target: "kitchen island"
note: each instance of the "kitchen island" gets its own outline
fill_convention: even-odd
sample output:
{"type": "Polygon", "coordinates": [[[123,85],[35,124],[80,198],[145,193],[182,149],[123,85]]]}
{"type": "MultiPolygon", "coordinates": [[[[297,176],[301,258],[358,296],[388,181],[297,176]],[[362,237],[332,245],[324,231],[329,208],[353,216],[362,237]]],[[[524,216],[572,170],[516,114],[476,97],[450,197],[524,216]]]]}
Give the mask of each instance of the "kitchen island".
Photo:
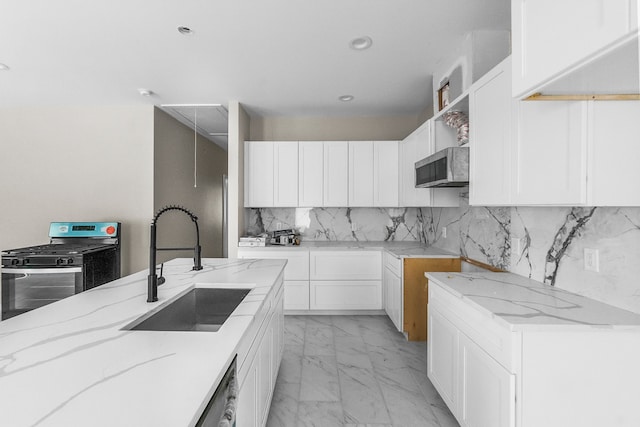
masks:
{"type": "Polygon", "coordinates": [[[0,425],[13,427],[30,426],[192,426],[197,422],[236,353],[241,397],[254,392],[243,386],[243,379],[260,374],[268,381],[258,381],[262,387],[267,386],[266,402],[258,403],[260,414],[244,403],[246,409],[261,420],[270,400],[281,355],[283,322],[282,307],[282,276],[286,260],[270,260],[204,259],[202,271],[192,271],[193,260],[177,259],[164,264],[165,283],[158,288],[158,303],[147,303],[147,274],[145,270],[0,323],[0,425]],[[127,330],[128,326],[164,306],[195,286],[251,288],[250,292],[217,332],[176,332],[127,330]],[[265,375],[255,366],[256,354],[263,347],[276,350],[265,375]],[[259,341],[262,335],[274,340],[263,346],[259,341]]]}

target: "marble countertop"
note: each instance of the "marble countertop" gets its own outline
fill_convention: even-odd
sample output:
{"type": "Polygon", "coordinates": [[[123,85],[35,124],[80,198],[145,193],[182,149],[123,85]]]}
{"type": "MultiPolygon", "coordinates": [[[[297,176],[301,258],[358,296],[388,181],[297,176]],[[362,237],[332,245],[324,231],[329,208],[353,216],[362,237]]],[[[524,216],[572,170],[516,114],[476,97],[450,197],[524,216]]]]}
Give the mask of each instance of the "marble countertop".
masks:
{"type": "Polygon", "coordinates": [[[510,273],[424,273],[428,278],[440,284],[453,295],[470,301],[473,305],[492,316],[514,331],[532,328],[543,328],[548,326],[597,327],[632,329],[640,331],[640,315],[555,287],[550,286],[525,277],[510,273]]]}
{"type": "Polygon", "coordinates": [[[254,318],[287,262],[282,260],[255,260],[203,259],[203,270],[194,273],[192,259],[176,259],[164,264],[165,283],[158,288],[158,303],[147,303],[147,271],[142,271],[16,317],[0,322],[0,424],[13,427],[30,426],[194,426],[236,352],[240,341],[248,334],[254,318]],[[122,330],[130,323],[169,302],[194,285],[200,286],[253,288],[218,332],[186,332],[138,331],[122,330]]]}
{"type": "Polygon", "coordinates": [[[419,242],[405,241],[396,242],[372,241],[363,242],[361,241],[304,241],[298,246],[289,246],[271,245],[263,247],[242,247],[238,249],[280,250],[307,250],[311,249],[316,250],[384,250],[398,258],[458,258],[459,255],[431,246],[427,246],[419,242]]]}

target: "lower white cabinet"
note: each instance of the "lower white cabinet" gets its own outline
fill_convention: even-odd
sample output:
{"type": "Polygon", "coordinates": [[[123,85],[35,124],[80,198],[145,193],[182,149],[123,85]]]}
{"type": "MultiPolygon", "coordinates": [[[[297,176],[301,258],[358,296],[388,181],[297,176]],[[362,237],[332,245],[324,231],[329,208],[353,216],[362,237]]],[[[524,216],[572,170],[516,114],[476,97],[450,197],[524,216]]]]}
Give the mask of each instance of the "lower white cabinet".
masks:
{"type": "Polygon", "coordinates": [[[464,334],[459,334],[459,363],[458,370],[460,374],[459,383],[460,387],[459,394],[459,411],[462,425],[479,426],[506,427],[515,425],[515,375],[510,373],[464,334]]]}
{"type": "MultiPolygon", "coordinates": [[[[237,426],[250,427],[262,427],[266,425],[269,410],[284,346],[283,288],[279,289],[271,302],[273,308],[265,318],[253,343],[250,347],[242,365],[239,369],[239,378],[240,388],[238,398],[238,406],[236,420],[237,426]],[[248,368],[243,365],[248,363],[248,368]]],[[[256,320],[261,317],[257,316],[256,320]]]]}
{"type": "Polygon", "coordinates": [[[381,293],[381,281],[340,280],[326,281],[312,281],[310,287],[310,310],[378,310],[382,308],[381,293]]]}
{"type": "Polygon", "coordinates": [[[383,255],[384,262],[383,277],[384,310],[392,321],[397,330],[403,332],[403,291],[402,272],[403,268],[401,259],[396,258],[387,253],[383,255]]]}
{"type": "Polygon", "coordinates": [[[309,252],[306,250],[295,249],[291,250],[280,248],[241,248],[238,248],[238,258],[245,259],[249,258],[262,259],[287,259],[287,264],[284,273],[284,310],[309,310],[309,252]]]}
{"type": "Polygon", "coordinates": [[[452,312],[448,316],[439,310],[439,301],[431,302],[431,292],[428,313],[429,313],[428,376],[453,414],[462,426],[485,427],[515,427],[515,376],[502,366],[463,332],[451,320],[452,312]]]}
{"type": "MultiPolygon", "coordinates": [[[[636,360],[640,350],[639,331],[635,319],[630,326],[625,314],[618,319],[619,323],[609,323],[613,318],[600,314],[607,309],[595,306],[591,315],[598,323],[584,323],[571,317],[552,323],[541,322],[534,308],[543,305],[535,287],[528,297],[518,293],[517,304],[527,310],[522,315],[514,315],[513,322],[503,312],[504,306],[497,303],[493,312],[491,303],[484,305],[448,290],[447,286],[429,277],[427,375],[462,427],[598,427],[602,426],[633,427],[640,425],[640,412],[636,410],[640,392],[638,385],[640,369],[636,360]]],[[[557,290],[573,310],[573,300],[566,291],[557,290]]],[[[491,295],[485,290],[468,290],[469,295],[491,295]]],[[[590,306],[575,303],[577,310],[590,306]]],[[[477,282],[473,286],[483,286],[477,282]]]]}

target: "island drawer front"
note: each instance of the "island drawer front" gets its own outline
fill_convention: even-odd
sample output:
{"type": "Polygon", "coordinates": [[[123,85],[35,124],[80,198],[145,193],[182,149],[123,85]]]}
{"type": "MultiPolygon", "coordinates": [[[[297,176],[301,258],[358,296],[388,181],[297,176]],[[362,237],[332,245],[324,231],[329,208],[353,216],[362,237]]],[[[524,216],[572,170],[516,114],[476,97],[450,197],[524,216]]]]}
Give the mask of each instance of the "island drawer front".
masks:
{"type": "Polygon", "coordinates": [[[383,265],[391,271],[398,277],[402,277],[402,259],[396,257],[384,251],[383,256],[383,265]]]}
{"type": "Polygon", "coordinates": [[[380,251],[353,250],[346,250],[342,251],[310,251],[310,276],[311,280],[381,280],[382,270],[382,259],[380,251]]]}
{"type": "Polygon", "coordinates": [[[287,264],[285,268],[285,274],[284,279],[288,281],[292,281],[309,280],[309,251],[304,249],[288,250],[274,249],[238,248],[238,258],[273,259],[287,259],[287,264]]]}
{"type": "Polygon", "coordinates": [[[280,278],[280,285],[275,285],[271,292],[271,295],[266,298],[263,305],[255,316],[252,323],[247,332],[247,336],[252,338],[242,340],[237,352],[238,356],[238,377],[241,383],[244,379],[251,364],[251,358],[246,356],[255,354],[262,338],[268,325],[268,315],[274,302],[275,295],[279,294],[282,283],[280,278]]]}
{"type": "Polygon", "coordinates": [[[499,324],[487,314],[483,313],[460,298],[455,296],[438,285],[437,281],[429,280],[429,297],[428,310],[436,309],[444,315],[463,333],[467,336],[510,372],[514,372],[515,367],[514,354],[515,333],[510,331],[507,327],[499,324]]]}

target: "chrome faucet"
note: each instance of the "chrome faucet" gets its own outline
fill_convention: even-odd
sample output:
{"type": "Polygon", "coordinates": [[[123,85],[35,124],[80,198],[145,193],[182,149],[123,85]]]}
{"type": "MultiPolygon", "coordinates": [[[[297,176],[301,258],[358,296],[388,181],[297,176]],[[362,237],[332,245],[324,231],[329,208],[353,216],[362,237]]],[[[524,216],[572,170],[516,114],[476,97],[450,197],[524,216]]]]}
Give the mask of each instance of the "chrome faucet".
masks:
{"type": "Polygon", "coordinates": [[[189,250],[193,249],[194,253],[194,265],[193,270],[202,270],[201,255],[201,249],[199,237],[199,229],[197,219],[195,215],[185,208],[177,205],[169,205],[159,210],[154,217],[150,226],[150,256],[148,282],[148,295],[147,302],[153,302],[157,301],[157,287],[164,283],[165,279],[162,275],[162,268],[159,278],[156,273],[156,251],[176,251],[189,250]],[[186,213],[195,224],[196,234],[196,244],[194,248],[156,248],[156,227],[158,218],[164,213],[171,210],[176,210],[186,213]]]}

